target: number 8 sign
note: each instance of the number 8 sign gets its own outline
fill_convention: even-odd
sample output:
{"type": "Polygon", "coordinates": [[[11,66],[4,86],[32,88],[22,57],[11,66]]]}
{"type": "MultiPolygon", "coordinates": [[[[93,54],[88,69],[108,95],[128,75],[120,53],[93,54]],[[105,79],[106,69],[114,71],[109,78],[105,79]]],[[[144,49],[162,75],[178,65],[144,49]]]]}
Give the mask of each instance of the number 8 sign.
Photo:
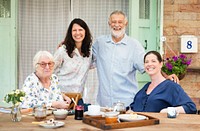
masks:
{"type": "Polygon", "coordinates": [[[187,49],[192,49],[192,41],[190,40],[188,41],[187,42],[187,49]]]}
{"type": "Polygon", "coordinates": [[[182,35],[181,38],[181,53],[197,53],[198,51],[198,44],[197,37],[196,37],[192,35],[182,35]]]}

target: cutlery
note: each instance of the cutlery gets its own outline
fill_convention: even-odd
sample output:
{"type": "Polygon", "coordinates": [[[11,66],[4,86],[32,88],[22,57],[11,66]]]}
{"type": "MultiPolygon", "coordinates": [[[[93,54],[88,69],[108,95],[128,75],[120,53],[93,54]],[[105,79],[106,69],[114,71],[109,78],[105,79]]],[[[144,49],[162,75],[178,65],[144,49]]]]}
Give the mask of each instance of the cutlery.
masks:
{"type": "Polygon", "coordinates": [[[74,99],[73,97],[72,100],[73,101],[76,106],[77,104],[74,99]]]}

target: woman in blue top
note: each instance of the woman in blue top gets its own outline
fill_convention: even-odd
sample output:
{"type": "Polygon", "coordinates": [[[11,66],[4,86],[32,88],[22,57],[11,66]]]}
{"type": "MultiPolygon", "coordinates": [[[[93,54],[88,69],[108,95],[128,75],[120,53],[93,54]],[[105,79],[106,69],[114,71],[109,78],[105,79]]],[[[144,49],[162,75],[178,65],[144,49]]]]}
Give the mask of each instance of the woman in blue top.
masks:
{"type": "Polygon", "coordinates": [[[149,51],[144,57],[144,65],[146,73],[149,74],[150,78],[151,78],[151,82],[148,82],[136,95],[134,99],[134,102],[130,104],[130,106],[133,111],[142,112],[163,112],[161,113],[167,112],[167,107],[175,107],[177,111],[177,112],[182,113],[194,114],[197,110],[195,105],[188,95],[185,93],[181,86],[174,82],[169,80],[166,80],[161,73],[161,69],[163,64],[161,55],[158,52],[154,51],[149,51]]]}

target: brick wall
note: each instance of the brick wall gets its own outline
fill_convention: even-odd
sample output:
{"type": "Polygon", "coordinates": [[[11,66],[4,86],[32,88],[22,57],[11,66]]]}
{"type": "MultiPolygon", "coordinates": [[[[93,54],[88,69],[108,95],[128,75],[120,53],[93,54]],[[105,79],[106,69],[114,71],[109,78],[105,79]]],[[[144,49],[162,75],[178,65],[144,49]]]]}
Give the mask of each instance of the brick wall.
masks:
{"type": "MultiPolygon", "coordinates": [[[[166,38],[166,44],[168,44],[172,49],[175,54],[179,54],[180,52],[180,36],[183,35],[195,35],[198,39],[198,53],[188,54],[186,54],[187,56],[192,58],[192,62],[190,66],[189,67],[188,72],[185,77],[180,83],[181,85],[191,98],[192,97],[196,97],[200,98],[200,0],[164,0],[164,30],[163,34],[166,38]]],[[[164,49],[166,50],[165,52],[167,57],[173,55],[173,54],[168,47],[164,44],[164,49]]]]}

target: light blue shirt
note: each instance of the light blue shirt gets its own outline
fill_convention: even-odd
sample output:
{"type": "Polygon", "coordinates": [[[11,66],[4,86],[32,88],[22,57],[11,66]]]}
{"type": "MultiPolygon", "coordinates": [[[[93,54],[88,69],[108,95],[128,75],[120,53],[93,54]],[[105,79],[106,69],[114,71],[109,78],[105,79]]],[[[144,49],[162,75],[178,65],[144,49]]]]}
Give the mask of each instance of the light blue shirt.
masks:
{"type": "Polygon", "coordinates": [[[107,35],[109,36],[104,36],[97,38],[96,42],[93,45],[93,53],[97,68],[99,83],[99,88],[97,97],[97,101],[100,105],[101,106],[105,106],[112,107],[114,103],[118,102],[119,101],[125,103],[125,106],[129,106],[133,101],[134,97],[138,90],[138,83],[136,79],[136,70],[140,71],[142,74],[144,71],[144,67],[143,58],[145,53],[144,49],[140,43],[135,39],[129,37],[129,36],[125,35],[123,39],[120,42],[116,43],[112,41],[111,35],[107,35]]]}

